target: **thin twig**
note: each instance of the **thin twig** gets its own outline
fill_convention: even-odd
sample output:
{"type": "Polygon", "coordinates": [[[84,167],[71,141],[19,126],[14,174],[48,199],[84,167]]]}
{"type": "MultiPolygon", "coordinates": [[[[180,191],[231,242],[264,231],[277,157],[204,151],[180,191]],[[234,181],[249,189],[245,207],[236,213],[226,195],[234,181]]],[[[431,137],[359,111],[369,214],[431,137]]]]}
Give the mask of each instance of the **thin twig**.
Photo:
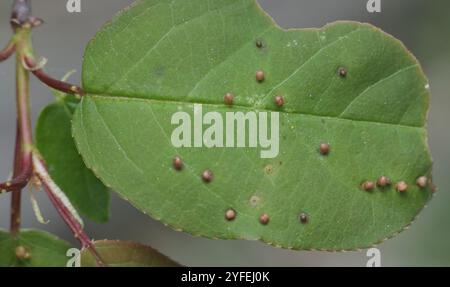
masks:
{"type": "Polygon", "coordinates": [[[24,188],[28,183],[30,181],[31,175],[32,174],[31,169],[26,168],[28,169],[23,170],[22,173],[8,181],[1,183],[0,184],[0,190],[6,192],[8,192],[16,190],[20,190],[24,188]]]}
{"type": "Polygon", "coordinates": [[[58,80],[45,73],[42,68],[38,66],[32,58],[25,56],[23,61],[25,68],[32,72],[39,80],[48,86],[56,90],[69,94],[75,94],[80,96],[84,96],[84,92],[81,87],[76,86],[63,81],[58,80]]]}
{"type": "Polygon", "coordinates": [[[33,150],[33,142],[29,106],[29,71],[33,73],[42,81],[51,87],[67,93],[83,95],[83,91],[77,87],[52,78],[44,73],[41,67],[37,67],[32,56],[31,48],[30,29],[41,24],[42,20],[31,16],[31,9],[30,0],[14,0],[11,22],[15,35],[14,45],[9,45],[0,55],[5,59],[17,50],[16,61],[16,89],[17,111],[17,127],[15,151],[13,180],[0,184],[0,190],[12,190],[11,215],[11,233],[14,237],[19,232],[20,224],[21,190],[29,181],[33,172],[42,184],[51,201],[63,219],[81,243],[83,248],[88,249],[96,260],[98,266],[106,266],[92,242],[83,229],[81,219],[69,201],[49,175],[45,162],[33,150]]]}
{"type": "MultiPolygon", "coordinates": [[[[16,87],[17,127],[15,153],[13,175],[13,179],[18,179],[17,185],[18,187],[23,186],[29,181],[31,168],[31,156],[33,141],[29,105],[29,72],[22,66],[21,59],[24,53],[24,48],[22,45],[28,41],[26,34],[21,29],[17,29],[16,32],[21,44],[18,44],[16,56],[16,87]]],[[[14,235],[19,232],[21,217],[20,213],[21,209],[21,188],[12,190],[10,231],[14,235]]]]}
{"type": "Polygon", "coordinates": [[[41,182],[52,203],[60,215],[72,231],[74,235],[80,242],[83,248],[86,248],[94,257],[98,266],[106,266],[89,237],[84,231],[78,216],[68,200],[62,196],[62,192],[53,180],[51,179],[44,161],[37,154],[33,154],[33,163],[34,171],[37,177],[41,182]]]}
{"type": "Polygon", "coordinates": [[[16,44],[12,41],[1,51],[0,52],[0,62],[2,62],[9,58],[15,51],[16,49],[16,44]]]}

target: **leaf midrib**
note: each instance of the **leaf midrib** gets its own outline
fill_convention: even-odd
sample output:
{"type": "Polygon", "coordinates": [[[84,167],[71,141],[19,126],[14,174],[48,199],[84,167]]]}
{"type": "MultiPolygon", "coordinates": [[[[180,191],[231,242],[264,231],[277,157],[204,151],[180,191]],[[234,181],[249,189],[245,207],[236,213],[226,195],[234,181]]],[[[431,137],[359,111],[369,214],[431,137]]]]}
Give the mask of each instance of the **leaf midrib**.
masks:
{"type": "MultiPolygon", "coordinates": [[[[364,123],[369,124],[384,125],[390,127],[395,127],[424,130],[425,126],[416,126],[408,125],[397,123],[389,123],[365,120],[357,119],[352,119],[342,118],[338,116],[322,115],[315,114],[302,112],[279,110],[275,109],[259,108],[237,104],[233,104],[232,109],[230,109],[230,112],[236,112],[235,108],[243,109],[250,111],[255,111],[278,112],[284,114],[291,114],[314,118],[326,119],[340,121],[346,121],[364,123]]],[[[230,108],[227,106],[222,104],[203,102],[197,101],[193,102],[170,100],[154,99],[137,96],[132,97],[109,95],[101,94],[89,93],[84,97],[89,97],[101,99],[105,99],[121,101],[140,101],[148,103],[150,102],[163,103],[178,105],[189,105],[200,104],[220,108],[230,108]]]]}

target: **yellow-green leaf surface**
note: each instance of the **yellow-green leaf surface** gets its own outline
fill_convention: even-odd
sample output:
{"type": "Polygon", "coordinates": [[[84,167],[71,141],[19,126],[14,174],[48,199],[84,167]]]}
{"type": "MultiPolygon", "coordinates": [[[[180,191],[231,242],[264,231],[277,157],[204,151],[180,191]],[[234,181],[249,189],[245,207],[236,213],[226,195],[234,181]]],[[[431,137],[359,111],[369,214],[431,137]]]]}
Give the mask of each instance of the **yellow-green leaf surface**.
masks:
{"type": "Polygon", "coordinates": [[[68,259],[66,255],[67,250],[72,247],[68,243],[60,239],[53,235],[43,231],[29,230],[23,230],[14,238],[7,232],[0,230],[0,267],[14,267],[18,266],[27,267],[65,267],[68,259]]]}
{"type": "Polygon", "coordinates": [[[50,174],[63,191],[68,197],[77,210],[82,214],[97,222],[106,222],[109,217],[109,190],[95,176],[85,165],[76,148],[71,132],[71,124],[73,112],[78,103],[78,101],[63,97],[56,102],[46,107],[40,115],[36,128],[36,140],[39,151],[44,158],[49,169],[50,174]]]}
{"type": "MultiPolygon", "coordinates": [[[[142,245],[137,243],[124,241],[103,240],[94,242],[96,249],[99,253],[106,264],[110,267],[175,267],[180,265],[148,246],[142,245]]],[[[96,262],[95,260],[88,250],[83,250],[81,254],[81,266],[86,267],[96,267],[96,262]]]]}
{"type": "Polygon", "coordinates": [[[353,22],[337,22],[318,29],[281,30],[252,0],[142,0],[123,12],[103,28],[87,47],[83,67],[83,86],[88,94],[82,101],[74,115],[73,130],[77,145],[86,163],[100,179],[139,209],[175,229],[210,238],[262,240],[267,243],[285,248],[303,249],[338,250],[366,247],[395,235],[409,225],[431,196],[431,187],[419,188],[416,184],[417,177],[430,175],[432,164],[428,148],[425,125],[429,99],[426,79],[418,62],[399,41],[370,25],[353,22]],[[170,124],[173,113],[184,111],[194,117],[194,104],[203,104],[203,113],[216,112],[225,118],[226,112],[279,112],[279,155],[274,158],[261,158],[260,148],[176,148],[171,142],[172,131],[178,126],[170,124]],[[365,181],[375,182],[381,176],[390,177],[391,186],[363,191],[360,184],[365,181]],[[175,155],[182,158],[184,168],[179,172],[171,166],[175,155]],[[405,193],[396,192],[394,185],[402,180],[409,186],[405,193]],[[234,93],[234,104],[230,107],[224,104],[225,93],[234,93]],[[326,156],[319,152],[320,143],[328,143],[331,149],[326,156]],[[205,169],[213,173],[212,181],[207,183],[201,178],[205,169]],[[277,95],[284,98],[284,106],[278,107],[273,100],[277,95]],[[265,78],[262,82],[255,79],[256,71],[264,71],[265,78]]]}

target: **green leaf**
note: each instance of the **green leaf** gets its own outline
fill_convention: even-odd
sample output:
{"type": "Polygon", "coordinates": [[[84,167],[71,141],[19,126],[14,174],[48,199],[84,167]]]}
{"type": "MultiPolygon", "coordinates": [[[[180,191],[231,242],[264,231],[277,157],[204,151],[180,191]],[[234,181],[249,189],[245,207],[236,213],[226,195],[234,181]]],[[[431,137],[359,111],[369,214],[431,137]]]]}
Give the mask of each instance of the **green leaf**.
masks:
{"type": "Polygon", "coordinates": [[[393,236],[409,225],[431,197],[431,187],[419,188],[415,183],[419,176],[430,176],[432,164],[428,148],[425,125],[429,99],[427,81],[417,61],[399,41],[370,25],[352,22],[338,22],[319,29],[282,30],[251,0],[148,0],[144,0],[127,9],[101,30],[86,49],[83,67],[83,87],[88,93],[74,115],[73,132],[78,148],[87,164],[101,180],[142,211],[177,230],[211,238],[260,240],[283,248],[333,250],[345,250],[367,247],[393,236]],[[217,111],[224,119],[227,112],[279,112],[280,132],[279,155],[274,158],[261,158],[261,148],[175,148],[171,141],[172,133],[177,126],[170,123],[175,112],[186,112],[193,118],[195,102],[203,104],[203,114],[217,111]],[[392,179],[392,185],[370,191],[361,190],[363,181],[376,181],[381,175],[392,179]],[[172,161],[177,155],[182,158],[184,167],[180,172],[173,168],[172,161]],[[231,108],[223,103],[225,93],[234,93],[234,104],[231,108]],[[408,183],[408,189],[405,193],[396,192],[394,186],[401,181],[408,183]],[[210,183],[204,183],[201,174],[208,169],[215,175],[210,183]],[[320,143],[330,143],[330,154],[324,155],[319,152],[320,143]],[[285,103],[281,108],[274,103],[275,95],[282,95],[285,103]],[[255,80],[257,70],[265,71],[265,80],[261,82],[255,80]]]}
{"type": "Polygon", "coordinates": [[[109,190],[95,176],[85,165],[77,150],[71,134],[71,122],[73,112],[79,101],[68,98],[63,98],[45,108],[42,112],[39,118],[36,129],[36,136],[37,146],[40,152],[45,159],[52,177],[65,193],[79,212],[84,215],[98,222],[107,222],[109,215],[109,190]]]}
{"type": "Polygon", "coordinates": [[[7,232],[0,230],[0,267],[14,267],[18,266],[29,267],[65,267],[68,259],[66,255],[67,250],[72,247],[68,243],[60,239],[53,235],[43,231],[29,230],[22,230],[15,239],[7,232]]]}
{"type": "MultiPolygon", "coordinates": [[[[106,264],[110,267],[175,267],[180,265],[148,246],[142,245],[134,242],[122,241],[103,240],[94,242],[96,249],[106,264]]],[[[81,254],[81,266],[86,267],[96,267],[96,262],[94,258],[88,250],[83,250],[81,254]]]]}

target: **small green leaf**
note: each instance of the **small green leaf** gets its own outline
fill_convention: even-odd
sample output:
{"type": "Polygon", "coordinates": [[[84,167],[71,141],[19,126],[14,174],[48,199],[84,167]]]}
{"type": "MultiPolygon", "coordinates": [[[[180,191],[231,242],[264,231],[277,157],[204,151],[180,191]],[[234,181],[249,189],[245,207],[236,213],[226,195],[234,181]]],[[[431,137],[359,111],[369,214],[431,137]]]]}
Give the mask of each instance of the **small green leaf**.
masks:
{"type": "Polygon", "coordinates": [[[68,259],[66,255],[67,250],[72,247],[68,243],[60,239],[53,235],[43,231],[29,230],[22,230],[15,239],[7,232],[0,230],[0,267],[14,267],[18,266],[31,267],[65,267],[68,259]]]}
{"type": "MultiPolygon", "coordinates": [[[[148,246],[147,246],[132,242],[105,240],[94,242],[96,249],[106,264],[110,267],[176,267],[180,265],[148,246]]],[[[94,267],[97,265],[95,260],[88,250],[83,250],[81,254],[81,266],[86,267],[94,267]]]]}
{"type": "Polygon", "coordinates": [[[54,180],[61,188],[68,197],[77,210],[82,214],[97,222],[107,222],[109,215],[109,192],[106,186],[103,185],[85,165],[75,146],[71,133],[71,126],[72,114],[79,101],[67,97],[61,99],[45,108],[42,112],[37,123],[36,134],[37,145],[38,149],[46,161],[51,175],[54,180]]]}
{"type": "MultiPolygon", "coordinates": [[[[73,132],[78,148],[87,164],[101,180],[142,211],[176,229],[210,238],[260,240],[279,247],[299,249],[343,250],[367,247],[393,236],[409,225],[431,197],[431,183],[419,189],[415,180],[422,175],[431,178],[432,163],[427,143],[426,118],[429,102],[428,82],[418,62],[398,40],[370,25],[353,22],[337,22],[318,29],[281,30],[258,6],[254,0],[140,0],[104,27],[86,48],[83,66],[83,87],[87,93],[74,115],[73,132]],[[176,126],[170,122],[176,112],[186,112],[191,120],[201,115],[194,104],[203,104],[203,115],[214,111],[224,120],[228,112],[279,112],[279,155],[274,158],[261,158],[261,148],[176,147],[170,140],[176,126]],[[392,184],[366,191],[360,186],[371,187],[382,176],[390,177],[392,184]],[[406,182],[408,191],[401,193],[394,189],[397,182],[406,182]],[[229,93],[235,94],[233,104],[226,103],[223,96],[229,93]],[[172,163],[175,157],[181,157],[183,169],[172,163]]],[[[203,130],[212,126],[205,123],[203,130]]]]}

